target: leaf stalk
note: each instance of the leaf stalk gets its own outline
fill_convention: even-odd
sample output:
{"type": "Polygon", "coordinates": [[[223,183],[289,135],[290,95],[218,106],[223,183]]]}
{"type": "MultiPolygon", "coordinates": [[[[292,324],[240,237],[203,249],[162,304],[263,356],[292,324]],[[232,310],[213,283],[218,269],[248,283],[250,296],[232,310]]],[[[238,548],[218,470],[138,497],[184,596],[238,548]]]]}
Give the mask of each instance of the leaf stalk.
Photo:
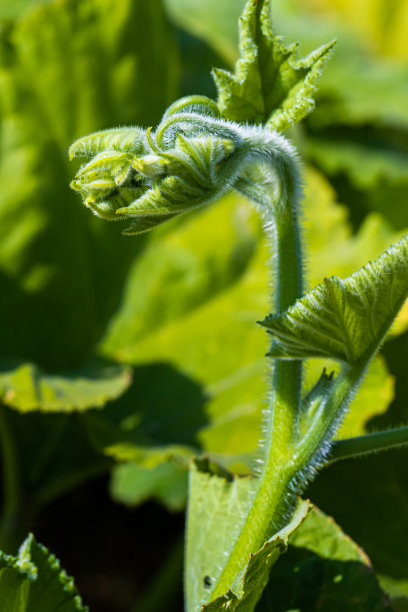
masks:
{"type": "Polygon", "coordinates": [[[356,437],[335,441],[332,446],[330,454],[327,461],[327,466],[339,460],[365,456],[377,452],[403,447],[408,445],[408,426],[398,427],[387,430],[375,432],[356,437]]]}

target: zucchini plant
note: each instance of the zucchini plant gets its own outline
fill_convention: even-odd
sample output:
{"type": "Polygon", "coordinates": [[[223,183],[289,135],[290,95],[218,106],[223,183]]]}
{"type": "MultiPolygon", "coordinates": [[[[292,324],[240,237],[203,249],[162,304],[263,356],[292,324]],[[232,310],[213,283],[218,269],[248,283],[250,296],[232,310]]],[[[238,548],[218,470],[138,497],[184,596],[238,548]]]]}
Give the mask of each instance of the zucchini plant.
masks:
{"type": "MultiPolygon", "coordinates": [[[[315,86],[334,44],[325,44],[303,59],[296,59],[296,45],[287,46],[272,32],[270,0],[247,0],[240,22],[240,57],[233,72],[215,69],[213,75],[218,92],[216,101],[200,94],[184,97],[170,105],[156,128],[124,127],[95,132],[74,142],[69,155],[83,162],[71,184],[89,210],[102,219],[127,222],[125,235],[142,235],[167,222],[180,231],[185,214],[195,215],[203,207],[217,207],[218,198],[234,191],[249,199],[262,219],[270,250],[271,313],[259,322],[272,342],[266,359],[270,385],[257,452],[250,475],[228,470],[217,455],[190,457],[185,559],[185,611],[286,612],[290,610],[380,612],[395,610],[379,585],[365,554],[326,515],[300,496],[319,471],[337,461],[407,444],[408,426],[340,440],[337,434],[371,363],[408,295],[408,236],[403,237],[380,256],[344,279],[332,275],[309,292],[306,277],[308,255],[303,226],[303,171],[297,150],[283,133],[313,111],[315,86]],[[310,360],[327,362],[310,385],[310,360]]],[[[60,280],[71,279],[63,298],[28,302],[45,314],[47,334],[25,316],[20,316],[21,334],[8,333],[8,345],[17,342],[21,354],[51,370],[51,375],[30,362],[7,368],[1,374],[0,432],[5,500],[0,530],[0,608],[12,612],[83,612],[88,609],[54,556],[29,534],[17,554],[12,554],[41,507],[77,483],[111,468],[113,461],[136,461],[120,467],[136,467],[149,479],[149,465],[164,467],[160,477],[165,480],[174,467],[168,460],[197,454],[190,441],[163,450],[138,427],[141,414],[126,412],[118,400],[131,385],[130,367],[106,365],[65,372],[94,352],[128,362],[128,353],[101,348],[102,330],[120,299],[98,308],[110,294],[119,296],[135,242],[109,234],[110,226],[85,215],[71,230],[52,190],[46,209],[59,220],[50,224],[52,264],[57,249],[72,252],[72,235],[84,226],[81,248],[88,243],[95,274],[84,272],[74,294],[71,276],[59,267],[60,280]],[[64,415],[45,421],[41,413],[35,421],[15,412],[82,412],[104,406],[111,401],[107,413],[64,415]],[[53,342],[60,339],[61,325],[48,316],[60,307],[66,331],[58,361],[53,342]],[[109,417],[121,408],[125,432],[109,417]],[[27,356],[25,325],[35,328],[27,356]],[[95,292],[90,280],[94,275],[102,287],[95,292]],[[38,453],[37,438],[46,441],[38,453]],[[43,476],[54,463],[48,479],[43,476]]],[[[40,160],[47,159],[45,177],[53,176],[59,194],[59,148],[50,149],[49,132],[41,128],[41,145],[32,156],[36,131],[27,118],[42,127],[43,116],[51,116],[54,139],[63,152],[78,135],[117,122],[132,111],[138,88],[130,85],[133,66],[144,69],[138,79],[155,81],[138,104],[142,109],[140,122],[151,122],[160,84],[166,106],[174,97],[173,63],[164,64],[164,51],[172,61],[171,41],[163,35],[162,4],[129,1],[113,15],[111,3],[69,1],[46,4],[7,42],[0,69],[3,85],[5,151],[16,149],[20,153],[4,157],[3,176],[10,174],[16,159],[27,159],[26,173],[36,179],[12,184],[17,218],[33,208],[31,187],[48,182],[39,175],[40,160]],[[49,40],[59,49],[53,70],[42,69],[47,56],[42,45],[49,40]],[[59,97],[60,84],[77,74],[72,98],[59,97]],[[96,68],[103,57],[111,68],[110,89],[96,68]],[[141,54],[130,58],[127,40],[141,38],[141,54]],[[20,155],[21,135],[14,137],[16,126],[26,135],[28,154],[20,155]],[[162,33],[161,48],[140,16],[162,33]],[[96,96],[92,78],[102,79],[96,96]],[[32,85],[37,93],[31,102],[27,92],[32,85]],[[104,40],[99,36],[105,27],[111,34],[104,40]],[[17,190],[28,187],[25,197],[17,190]]],[[[28,295],[52,285],[54,273],[40,265],[24,286],[28,295]]],[[[135,368],[134,379],[146,389],[159,385],[156,368],[135,368]]],[[[324,164],[325,151],[334,151],[337,142],[315,143],[310,155],[324,164]]],[[[138,248],[149,243],[144,265],[154,264],[161,229],[151,243],[140,240],[138,248]]],[[[343,144],[336,161],[354,160],[357,151],[343,144]]],[[[84,266],[80,248],[68,266],[78,275],[84,266]]],[[[174,571],[164,570],[154,589],[174,581],[174,571]]],[[[32,228],[9,242],[12,246],[31,236],[32,228]]],[[[137,609],[153,612],[147,597],[137,609]]],[[[378,104],[373,103],[382,127],[385,119],[378,104]]],[[[150,322],[160,315],[160,295],[153,313],[150,322]]],[[[23,257],[23,272],[36,249],[23,257]]],[[[69,214],[83,213],[69,202],[69,214]]],[[[46,243],[40,226],[37,245],[46,243]]],[[[156,608],[167,609],[166,594],[156,608]]],[[[139,391],[135,382],[130,400],[134,401],[139,391]]],[[[154,392],[144,403],[155,402],[154,392]]],[[[170,411],[177,401],[167,401],[170,411]]]]}
{"type": "Polygon", "coordinates": [[[86,159],[72,183],[92,212],[106,220],[127,220],[126,235],[137,235],[210,203],[234,188],[249,198],[261,215],[270,243],[273,311],[260,323],[273,340],[268,355],[271,369],[270,388],[257,461],[251,475],[246,477],[226,473],[207,458],[193,460],[190,471],[185,574],[186,610],[254,610],[268,581],[270,569],[310,509],[299,497],[309,481],[329,462],[405,444],[408,440],[407,426],[335,442],[336,433],[369,366],[408,295],[408,235],[348,278],[329,277],[311,291],[304,292],[301,220],[302,171],[295,147],[280,133],[312,111],[315,82],[331,52],[333,43],[322,46],[302,60],[294,59],[295,46],[287,47],[272,32],[269,0],[248,0],[240,22],[240,58],[233,73],[221,70],[213,71],[219,97],[216,102],[204,96],[187,96],[170,105],[156,129],[120,128],[95,133],[77,140],[70,148],[70,157],[86,159]],[[338,361],[341,368],[335,373],[325,368],[311,389],[304,393],[302,385],[302,365],[305,359],[318,357],[338,361]]]}

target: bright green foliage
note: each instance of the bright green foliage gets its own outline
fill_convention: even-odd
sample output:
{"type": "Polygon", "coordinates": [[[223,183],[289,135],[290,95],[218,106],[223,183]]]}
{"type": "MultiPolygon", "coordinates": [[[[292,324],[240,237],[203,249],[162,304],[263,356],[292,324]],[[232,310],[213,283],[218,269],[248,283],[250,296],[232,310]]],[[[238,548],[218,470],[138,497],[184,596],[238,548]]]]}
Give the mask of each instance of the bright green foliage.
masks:
{"type": "Polygon", "coordinates": [[[122,395],[131,383],[131,371],[129,367],[119,365],[111,366],[98,366],[74,373],[70,376],[54,375],[46,374],[33,364],[23,364],[15,368],[3,369],[0,373],[0,398],[3,403],[24,413],[33,411],[50,412],[62,412],[81,411],[95,407],[100,407],[122,395]]]}
{"type": "MultiPolygon", "coordinates": [[[[111,124],[156,124],[155,101],[162,87],[166,98],[174,64],[159,3],[125,2],[119,7],[106,0],[60,1],[38,14],[18,36],[13,32],[4,50],[3,82],[12,82],[15,67],[17,85],[3,93],[5,135],[21,123],[22,129],[2,145],[12,158],[2,171],[4,185],[19,160],[12,146],[17,141],[18,154],[34,152],[29,172],[20,174],[32,180],[32,190],[7,203],[4,238],[5,285],[11,277],[21,294],[8,302],[3,316],[15,311],[22,331],[6,330],[5,357],[16,355],[59,369],[83,362],[111,324],[101,350],[120,359],[138,364],[134,385],[124,393],[129,381],[123,370],[107,380],[72,380],[67,374],[50,377],[29,365],[6,377],[4,397],[22,407],[64,411],[96,406],[117,397],[102,409],[82,415],[23,415],[4,407],[0,413],[2,442],[11,467],[20,477],[7,517],[11,524],[19,521],[12,510],[31,498],[33,514],[45,501],[109,463],[90,450],[91,445],[115,460],[136,463],[117,467],[112,484],[115,497],[131,505],[152,496],[173,508],[183,505],[185,473],[167,462],[176,457],[181,463],[200,446],[216,452],[211,456],[247,469],[259,435],[261,397],[265,397],[263,380],[265,335],[252,324],[266,313],[266,273],[267,247],[245,203],[231,196],[217,209],[199,212],[184,224],[181,218],[158,230],[157,236],[126,245],[95,218],[83,219],[71,196],[47,188],[67,173],[58,166],[59,154],[69,139],[111,124]],[[50,320],[56,311],[60,323],[36,327],[28,338],[25,314],[36,324],[39,312],[50,320]],[[69,282],[66,303],[56,278],[70,279],[74,270],[79,283],[69,282]],[[79,97],[63,95],[59,82],[75,82],[79,97]],[[53,57],[65,68],[54,73],[47,60],[49,49],[60,49],[53,57]],[[152,84],[145,95],[131,85],[135,76],[152,84]],[[44,255],[50,237],[54,236],[55,268],[44,255]],[[62,253],[69,252],[61,235],[76,246],[73,262],[62,253]],[[38,31],[44,46],[40,54],[31,31],[38,31]],[[65,207],[69,202],[72,220],[65,223],[65,207]],[[14,307],[30,298],[27,312],[14,307]],[[43,209],[38,189],[45,191],[44,202],[53,201],[43,209]],[[51,165],[48,175],[42,172],[41,160],[51,165]],[[93,58],[87,71],[81,55],[93,58]],[[134,41],[140,41],[141,51],[133,55],[134,41]],[[37,226],[23,214],[31,209],[37,226]],[[25,231],[11,237],[14,226],[25,231]],[[40,255],[39,268],[30,269],[40,255]],[[23,136],[25,123],[32,128],[23,136]],[[97,71],[102,59],[103,76],[97,71]],[[54,364],[53,351],[60,353],[54,364]]],[[[73,157],[92,157],[79,171],[74,184],[90,208],[104,218],[135,216],[132,232],[139,233],[175,216],[202,201],[203,189],[209,201],[231,186],[216,180],[239,147],[231,134],[189,130],[182,124],[176,139],[130,127],[99,132],[78,142],[73,157]]],[[[329,51],[324,47],[301,63],[294,60],[293,47],[286,48],[271,34],[267,2],[247,2],[243,55],[235,76],[228,75],[235,97],[226,118],[231,119],[238,96],[239,121],[263,122],[271,116],[273,128],[284,129],[311,109],[315,78],[329,51]],[[273,84],[265,77],[271,56],[277,63],[273,84]]],[[[381,217],[370,217],[357,234],[352,236],[340,208],[328,206],[314,214],[316,231],[312,246],[310,279],[319,281],[328,272],[346,276],[394,238],[381,217]]],[[[212,549],[227,557],[248,512],[256,478],[235,479],[231,484],[221,477],[197,472],[193,479],[207,478],[198,511],[210,525],[212,549]],[[240,501],[218,530],[209,513],[219,508],[211,495],[218,490],[221,509],[238,492],[240,501]]],[[[217,595],[234,583],[232,591],[206,608],[253,610],[269,577],[267,569],[281,549],[271,542],[255,552],[274,531],[264,529],[255,546],[242,553],[241,573],[230,570],[217,595]],[[245,568],[250,550],[256,553],[245,568]]],[[[273,476],[288,467],[276,489],[263,487],[260,498],[293,499],[295,490],[314,474],[310,462],[312,444],[303,446],[296,435],[281,436],[279,430],[271,446],[280,448],[270,465],[273,476]]],[[[350,431],[362,433],[370,416],[383,410],[392,397],[391,381],[383,362],[376,360],[367,376],[368,392],[341,434],[350,431]]],[[[200,522],[192,523],[192,549],[203,554],[213,581],[222,573],[223,556],[217,565],[202,552],[200,522]]],[[[337,385],[324,377],[312,393],[321,398],[337,385]]],[[[292,194],[290,181],[273,182],[268,202],[280,191],[292,194]]],[[[350,604],[347,580],[335,592],[346,610],[350,604]]],[[[377,590],[367,582],[367,605],[377,611],[377,590]]],[[[315,435],[313,453],[323,440],[327,453],[335,426],[324,437],[315,435]]],[[[404,180],[402,164],[398,175],[394,158],[387,171],[392,180],[404,180]]],[[[289,178],[288,167],[276,164],[273,176],[289,178]]],[[[336,529],[328,549],[344,541],[336,529]]],[[[286,524],[290,502],[277,522],[273,526],[286,524]]],[[[365,314],[355,295],[350,310],[365,314]]],[[[202,581],[200,599],[206,598],[208,580],[202,581]]],[[[357,349],[348,360],[354,364],[361,357],[357,349]]],[[[280,360],[274,371],[293,366],[280,360]]],[[[314,566],[326,576],[326,564],[314,566]]],[[[322,520],[313,531],[325,532],[322,520]]],[[[329,111],[337,105],[327,95],[329,111]]],[[[298,408],[294,400],[286,413],[298,408]]],[[[227,0],[218,9],[228,11],[227,0]]]]}
{"type": "Polygon", "coordinates": [[[293,58],[298,45],[285,46],[281,39],[273,34],[270,16],[270,0],[249,0],[240,21],[240,58],[237,62],[234,74],[224,70],[214,69],[214,77],[218,92],[218,102],[222,115],[230,120],[265,124],[272,129],[283,131],[306,116],[314,107],[313,96],[316,82],[329,55],[333,43],[322,46],[303,60],[293,58]]]}
{"type": "Polygon", "coordinates": [[[77,199],[68,184],[73,174],[67,156],[67,147],[79,135],[108,127],[110,122],[129,123],[156,122],[166,105],[177,95],[177,59],[173,40],[160,3],[146,3],[140,0],[125,0],[118,5],[114,0],[63,0],[43,3],[18,21],[2,29],[0,40],[0,100],[1,104],[0,171],[1,188],[0,221],[0,320],[9,322],[0,331],[1,357],[32,361],[44,367],[61,370],[75,368],[87,361],[114,311],[131,261],[137,255],[138,247],[124,240],[108,224],[99,224],[77,205],[77,199]]]}
{"type": "Polygon", "coordinates": [[[0,19],[9,19],[18,17],[19,15],[31,5],[40,2],[40,0],[14,0],[12,3],[7,0],[1,0],[0,5],[0,19]]]}
{"type": "Polygon", "coordinates": [[[379,346],[406,298],[408,293],[408,237],[405,237],[373,262],[368,264],[350,277],[344,280],[332,276],[310,292],[284,313],[267,317],[262,323],[274,339],[269,355],[276,357],[290,359],[313,357],[331,357],[353,365],[370,358],[379,346]]]}
{"type": "Polygon", "coordinates": [[[0,553],[0,598],[2,609],[6,612],[72,612],[87,612],[88,608],[83,605],[72,580],[61,568],[59,561],[43,546],[37,543],[32,535],[29,535],[21,547],[18,556],[14,557],[0,553]]]}
{"type": "Polygon", "coordinates": [[[211,473],[209,466],[193,464],[190,475],[188,523],[188,533],[186,555],[186,597],[188,610],[196,610],[209,601],[214,587],[217,583],[225,563],[224,557],[229,555],[235,540],[241,529],[252,503],[257,484],[256,480],[250,477],[233,477],[229,480],[227,474],[223,476],[211,473]]]}
{"type": "Polygon", "coordinates": [[[293,610],[303,610],[306,601],[310,612],[368,612],[384,612],[393,610],[385,595],[381,590],[369,560],[362,549],[357,546],[340,528],[332,519],[314,507],[305,520],[290,537],[288,551],[275,566],[261,600],[256,608],[256,612],[289,612],[293,610]]]}
{"type": "MultiPolygon", "coordinates": [[[[369,53],[364,47],[362,39],[353,32],[354,26],[334,21],[310,10],[310,5],[300,0],[274,0],[272,7],[274,30],[284,34],[286,40],[300,40],[303,49],[313,50],[324,41],[335,37],[339,42],[331,60],[329,69],[324,71],[316,93],[317,107],[303,126],[306,138],[302,140],[302,156],[312,160],[335,180],[339,180],[343,190],[350,179],[353,190],[347,189],[345,202],[362,216],[372,209],[379,211],[399,229],[408,226],[406,201],[408,197],[408,182],[406,176],[408,161],[406,142],[408,120],[406,100],[408,93],[407,71],[403,62],[392,62],[387,58],[372,56],[373,40],[369,39],[369,53]]],[[[212,17],[212,13],[202,10],[196,21],[190,24],[188,11],[177,10],[178,22],[191,29],[219,51],[228,62],[237,55],[235,34],[224,28],[220,20],[212,17]],[[217,43],[223,35],[223,46],[217,43]],[[235,55],[231,52],[235,44],[235,55]]],[[[237,12],[237,0],[224,0],[222,6],[225,13],[229,10],[232,16],[237,12]]],[[[380,8],[378,12],[385,22],[380,26],[383,33],[388,33],[391,9],[382,13],[380,8]]],[[[182,0],[172,0],[171,5],[182,5],[182,0]]],[[[184,7],[192,0],[183,0],[184,7]]],[[[374,14],[376,7],[371,7],[370,14],[374,14]]],[[[390,43],[395,41],[390,35],[390,43]]],[[[404,21],[399,20],[401,28],[404,21]]]]}
{"type": "Polygon", "coordinates": [[[406,153],[396,148],[386,148],[386,143],[379,140],[378,144],[367,142],[354,142],[343,137],[333,138],[324,137],[316,138],[308,138],[307,151],[311,159],[317,163],[329,174],[337,174],[344,171],[355,185],[363,189],[370,188],[374,185],[379,185],[385,180],[393,183],[404,182],[408,181],[408,174],[406,153]]]}

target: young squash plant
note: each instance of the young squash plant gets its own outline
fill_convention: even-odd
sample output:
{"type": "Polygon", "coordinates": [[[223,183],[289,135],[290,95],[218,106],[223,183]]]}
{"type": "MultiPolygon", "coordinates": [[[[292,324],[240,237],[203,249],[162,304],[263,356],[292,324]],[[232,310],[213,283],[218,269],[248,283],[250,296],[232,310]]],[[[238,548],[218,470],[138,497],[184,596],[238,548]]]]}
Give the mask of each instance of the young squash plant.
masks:
{"type": "Polygon", "coordinates": [[[71,146],[70,157],[87,159],[71,184],[82,196],[86,207],[103,219],[128,221],[127,235],[140,234],[216,200],[233,188],[247,196],[261,213],[270,244],[274,310],[261,323],[271,337],[271,386],[257,465],[250,477],[240,477],[225,473],[204,458],[191,464],[187,527],[185,579],[186,610],[254,610],[268,581],[270,569],[287,545],[288,537],[298,529],[311,507],[298,497],[317,472],[332,461],[405,444],[408,440],[407,426],[341,441],[332,441],[369,366],[408,295],[408,235],[348,278],[329,277],[309,292],[304,293],[302,240],[299,225],[301,217],[301,168],[295,148],[280,133],[312,111],[315,83],[334,45],[324,45],[302,60],[294,59],[295,46],[287,47],[272,32],[269,0],[249,0],[240,21],[240,58],[233,73],[215,69],[214,76],[218,92],[217,102],[202,96],[190,96],[171,104],[156,129],[122,128],[102,131],[80,139],[71,146]],[[337,374],[325,369],[307,394],[302,393],[302,361],[318,357],[336,361],[341,365],[337,374]]]}
{"type": "MultiPolygon", "coordinates": [[[[365,597],[356,604],[351,590],[343,601],[335,587],[353,573],[353,566],[327,577],[326,609],[391,610],[369,569],[365,555],[320,512],[298,497],[320,469],[333,461],[405,444],[408,438],[406,427],[335,442],[337,431],[371,361],[408,294],[408,237],[403,238],[381,256],[346,279],[328,278],[308,293],[304,288],[302,231],[301,226],[302,172],[296,150],[281,133],[312,111],[315,83],[331,52],[332,42],[301,60],[295,60],[295,46],[287,47],[272,33],[269,0],[248,0],[240,22],[241,54],[234,73],[214,70],[218,94],[217,102],[200,95],[183,98],[170,106],[156,129],[123,128],[94,133],[73,143],[70,157],[86,160],[72,183],[90,210],[103,219],[128,221],[127,235],[139,234],[215,201],[232,189],[248,196],[262,216],[271,251],[273,311],[261,323],[272,339],[269,357],[271,386],[256,465],[251,476],[241,477],[228,472],[207,458],[199,458],[191,463],[187,528],[185,577],[186,610],[233,610],[248,611],[287,610],[302,607],[308,596],[302,578],[308,579],[311,569],[294,555],[270,570],[290,542],[300,552],[304,547],[332,560],[357,562],[365,597]],[[331,365],[319,375],[306,394],[302,382],[304,360],[318,358],[338,361],[338,371],[331,365]],[[278,593],[283,571],[300,575],[298,596],[278,593]],[[321,541],[335,543],[328,553],[321,541]]],[[[1,556],[0,598],[12,612],[47,610],[84,610],[78,595],[52,556],[29,536],[17,557],[1,556]]],[[[102,395],[119,393],[129,380],[125,373],[113,390],[100,389],[102,395]]]]}

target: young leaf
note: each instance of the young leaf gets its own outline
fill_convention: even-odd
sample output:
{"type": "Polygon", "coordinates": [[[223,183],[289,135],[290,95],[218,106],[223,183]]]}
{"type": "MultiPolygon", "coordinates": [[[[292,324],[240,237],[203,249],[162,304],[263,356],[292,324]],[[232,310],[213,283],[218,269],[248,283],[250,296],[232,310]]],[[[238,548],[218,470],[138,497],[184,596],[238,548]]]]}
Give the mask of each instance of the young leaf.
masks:
{"type": "Polygon", "coordinates": [[[342,612],[346,611],[363,612],[389,612],[393,609],[379,585],[378,580],[365,553],[353,540],[343,533],[337,524],[314,506],[304,521],[290,538],[288,552],[281,558],[273,569],[270,578],[261,600],[256,608],[256,612],[288,612],[292,610],[303,610],[306,601],[308,612],[342,612]]]}
{"type": "Polygon", "coordinates": [[[58,610],[60,612],[88,612],[88,607],[84,606],[71,578],[61,569],[60,564],[54,555],[50,554],[46,548],[36,542],[33,535],[29,535],[21,547],[17,557],[10,556],[0,552],[0,598],[2,610],[9,612],[50,612],[58,610]]]}
{"type": "Polygon", "coordinates": [[[282,43],[281,39],[273,34],[270,16],[270,0],[248,0],[246,7],[240,21],[240,58],[237,62],[234,73],[225,70],[215,69],[213,73],[218,93],[218,104],[223,116],[229,120],[266,124],[272,129],[283,131],[306,116],[314,107],[313,95],[316,81],[320,75],[322,69],[329,56],[333,43],[323,45],[302,60],[295,59],[296,45],[287,46],[282,43]]]}
{"type": "Polygon", "coordinates": [[[81,411],[91,408],[100,407],[122,395],[130,385],[132,379],[131,368],[123,365],[105,366],[96,366],[76,372],[70,375],[54,375],[43,372],[36,366],[30,363],[25,363],[18,367],[3,369],[0,373],[0,398],[3,403],[21,412],[39,411],[44,412],[62,412],[81,411]]]}
{"type": "Polygon", "coordinates": [[[269,355],[285,359],[295,359],[311,357],[331,357],[353,365],[362,360],[368,360],[377,349],[398,313],[408,294],[408,234],[378,258],[344,280],[333,276],[304,296],[284,313],[269,316],[261,323],[274,338],[269,355]]]}
{"type": "MultiPolygon", "coordinates": [[[[369,420],[385,413],[394,398],[394,377],[389,372],[385,361],[381,354],[372,359],[359,391],[352,404],[336,436],[341,439],[364,435],[370,429],[369,420]]],[[[341,366],[338,362],[325,359],[309,359],[305,371],[305,379],[304,383],[306,389],[312,388],[324,369],[328,372],[339,372],[341,366]]]]}

